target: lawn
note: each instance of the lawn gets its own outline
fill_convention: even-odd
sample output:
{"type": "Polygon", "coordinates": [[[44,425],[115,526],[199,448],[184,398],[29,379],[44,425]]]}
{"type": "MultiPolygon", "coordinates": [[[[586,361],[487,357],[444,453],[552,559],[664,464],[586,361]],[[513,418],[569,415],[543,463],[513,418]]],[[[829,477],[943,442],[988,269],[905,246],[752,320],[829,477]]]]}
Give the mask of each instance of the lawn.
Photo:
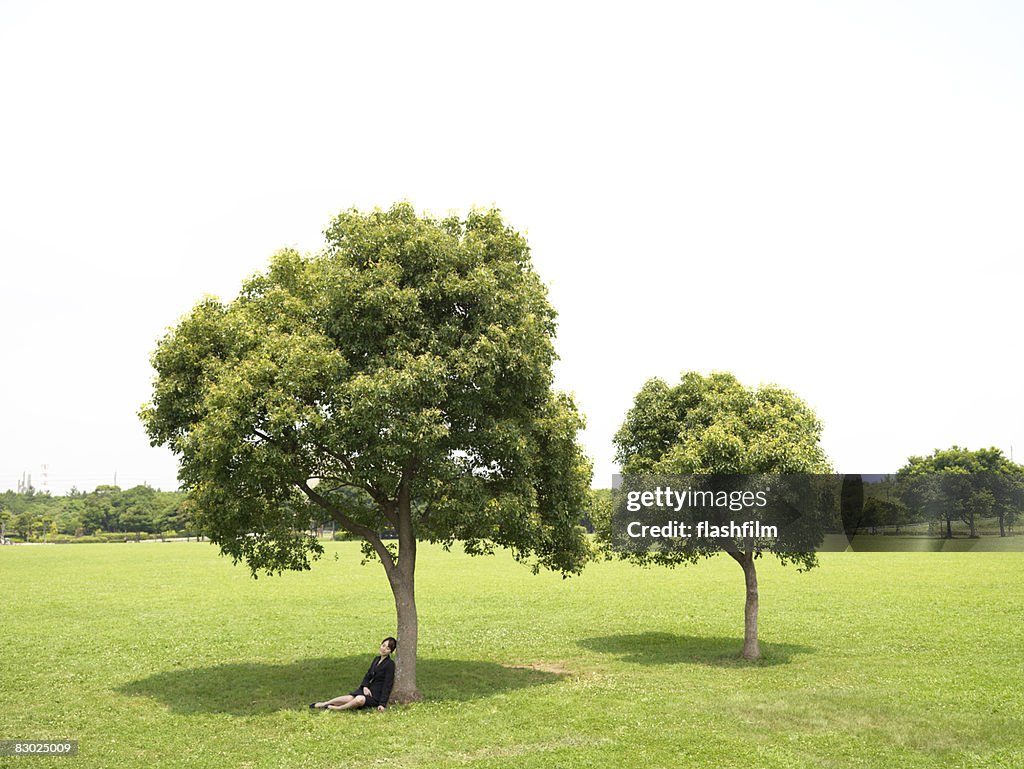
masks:
{"type": "Polygon", "coordinates": [[[359,565],[358,545],[332,542],[312,571],[254,580],[206,543],[163,543],[10,547],[0,550],[3,621],[0,739],[78,739],[81,753],[75,758],[0,758],[10,766],[139,767],[438,767],[815,767],[1019,767],[1024,765],[1024,585],[1024,553],[822,553],[820,568],[802,574],[768,559],[760,560],[762,662],[741,661],[743,582],[740,567],[725,557],[674,571],[598,562],[577,579],[531,573],[504,554],[481,559],[422,545],[418,573],[421,703],[383,713],[309,713],[307,703],[350,690],[358,683],[383,636],[395,633],[392,600],[379,564],[359,565]]]}

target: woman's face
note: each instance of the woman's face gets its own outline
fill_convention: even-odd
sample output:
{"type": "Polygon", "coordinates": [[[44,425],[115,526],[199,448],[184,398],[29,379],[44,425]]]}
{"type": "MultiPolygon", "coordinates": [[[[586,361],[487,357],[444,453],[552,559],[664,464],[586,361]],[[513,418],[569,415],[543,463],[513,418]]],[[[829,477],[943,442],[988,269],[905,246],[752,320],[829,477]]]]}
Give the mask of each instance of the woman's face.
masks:
{"type": "Polygon", "coordinates": [[[380,649],[380,655],[385,656],[390,655],[391,651],[389,643],[386,640],[381,642],[380,649]]]}

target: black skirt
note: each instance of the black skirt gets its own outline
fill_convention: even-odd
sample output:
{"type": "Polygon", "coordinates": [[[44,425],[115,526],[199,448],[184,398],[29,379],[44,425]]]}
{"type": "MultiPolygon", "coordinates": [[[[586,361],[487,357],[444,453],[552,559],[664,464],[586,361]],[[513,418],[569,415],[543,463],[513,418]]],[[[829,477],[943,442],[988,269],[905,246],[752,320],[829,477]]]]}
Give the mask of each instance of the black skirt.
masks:
{"type": "Polygon", "coordinates": [[[376,707],[379,703],[373,695],[366,695],[361,688],[349,693],[352,697],[360,696],[364,697],[366,701],[362,707],[376,707]]]}

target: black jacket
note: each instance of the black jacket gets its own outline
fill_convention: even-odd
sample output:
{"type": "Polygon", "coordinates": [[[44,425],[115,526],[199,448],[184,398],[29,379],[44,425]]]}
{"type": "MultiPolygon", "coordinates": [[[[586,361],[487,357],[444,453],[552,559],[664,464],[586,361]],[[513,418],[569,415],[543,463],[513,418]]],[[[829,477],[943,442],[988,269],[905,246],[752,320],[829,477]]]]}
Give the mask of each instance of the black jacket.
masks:
{"type": "Polygon", "coordinates": [[[364,686],[369,688],[373,697],[378,705],[386,706],[393,686],[395,670],[395,664],[390,656],[382,660],[378,655],[372,662],[360,685],[360,692],[364,686]]]}

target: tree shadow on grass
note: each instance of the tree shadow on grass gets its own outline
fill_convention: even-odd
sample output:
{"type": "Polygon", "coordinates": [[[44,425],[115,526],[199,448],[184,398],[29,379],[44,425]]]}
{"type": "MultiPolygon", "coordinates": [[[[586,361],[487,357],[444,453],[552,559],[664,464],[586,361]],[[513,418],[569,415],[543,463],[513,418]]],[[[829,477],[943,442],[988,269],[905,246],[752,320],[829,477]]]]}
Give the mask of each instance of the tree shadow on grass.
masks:
{"type": "MultiPolygon", "coordinates": [[[[219,713],[242,716],[272,713],[281,710],[307,709],[309,702],[345,694],[357,688],[372,658],[360,654],[356,656],[310,659],[281,664],[263,663],[236,663],[166,671],[126,684],[117,690],[120,694],[153,698],[179,714],[219,713]]],[[[563,674],[522,667],[508,667],[492,662],[422,658],[417,661],[418,685],[428,700],[467,701],[507,691],[553,683],[566,678],[563,674]]]]}
{"type": "Polygon", "coordinates": [[[727,637],[686,636],[660,632],[652,633],[626,634],[585,639],[579,642],[581,646],[599,653],[616,655],[624,662],[642,665],[683,664],[695,664],[724,667],[741,666],[771,666],[790,663],[793,656],[812,653],[816,650],[806,646],[782,643],[760,643],[762,658],[756,661],[745,660],[742,656],[742,637],[727,637]]]}

